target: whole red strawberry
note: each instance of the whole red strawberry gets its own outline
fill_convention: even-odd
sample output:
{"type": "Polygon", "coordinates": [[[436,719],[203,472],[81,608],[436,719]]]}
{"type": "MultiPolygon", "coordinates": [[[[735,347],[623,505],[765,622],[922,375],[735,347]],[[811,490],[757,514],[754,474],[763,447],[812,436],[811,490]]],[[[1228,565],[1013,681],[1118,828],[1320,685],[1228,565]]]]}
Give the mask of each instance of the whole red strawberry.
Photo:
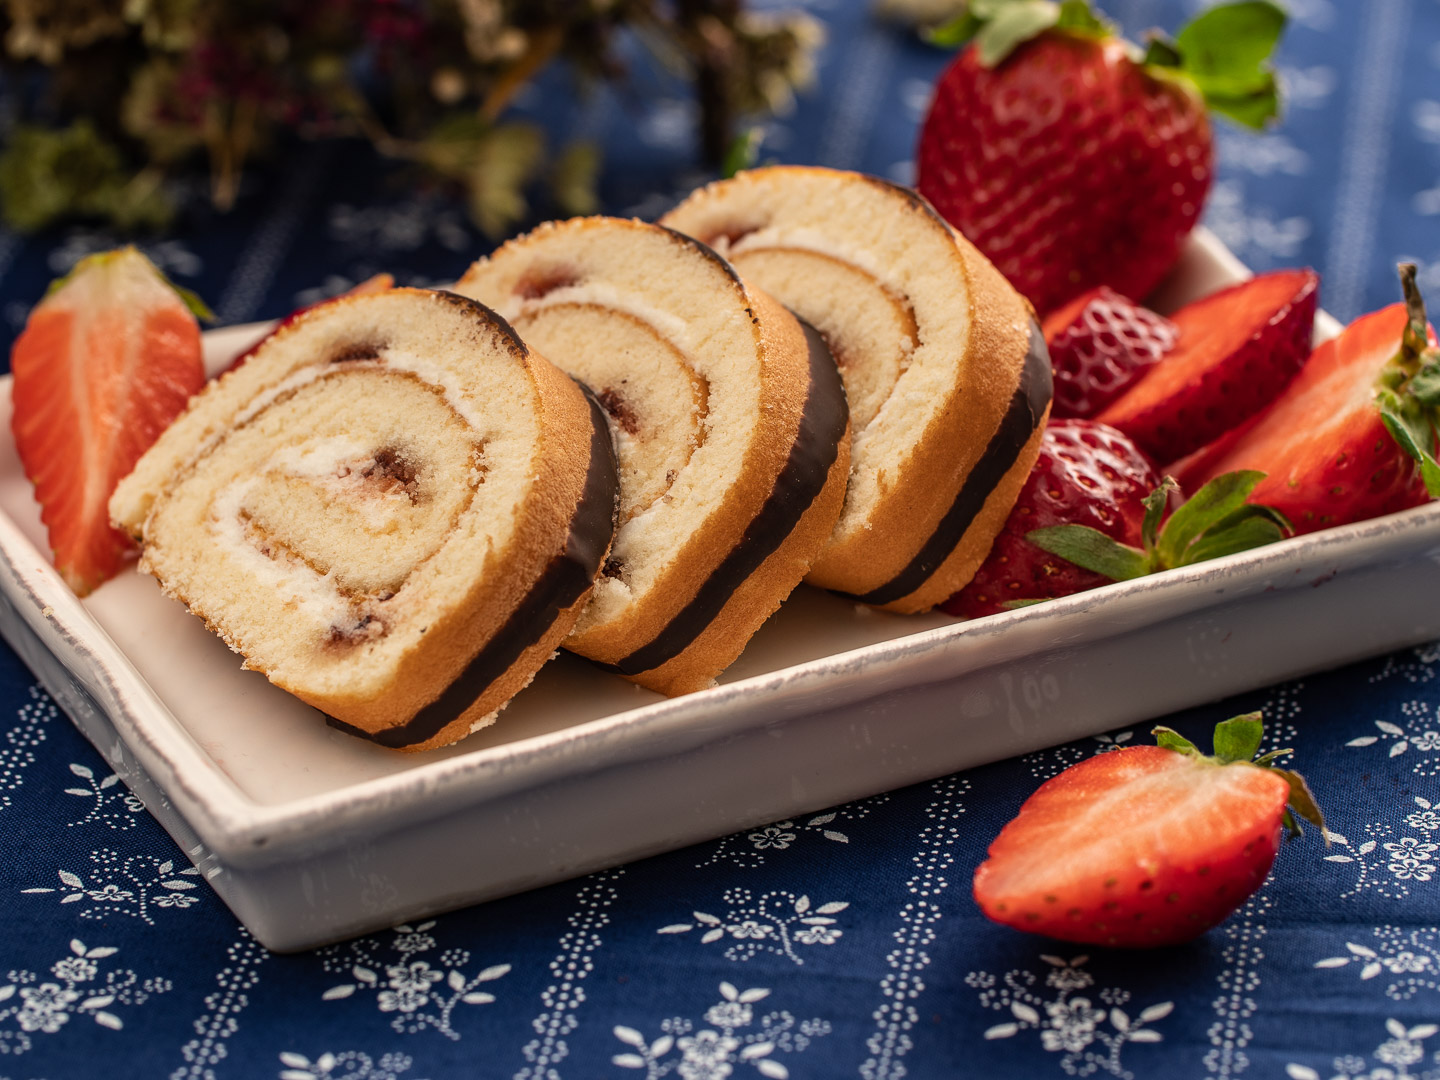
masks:
{"type": "Polygon", "coordinates": [[[1081,0],[1061,4],[1022,0],[972,0],[964,14],[936,37],[955,44],[975,39],[940,77],[917,149],[917,186],[943,216],[970,238],[1043,314],[1090,288],[1107,284],[1126,296],[1145,297],[1168,271],[1200,214],[1213,176],[1213,140],[1206,107],[1258,128],[1277,112],[1276,81],[1266,62],[1286,19],[1275,4],[1256,1],[1220,5],[1201,14],[1171,41],[1156,37],[1145,51],[1121,39],[1081,0]]]}
{"type": "Polygon", "coordinates": [[[1173,348],[1179,332],[1173,322],[1104,286],[1081,295],[1045,319],[1043,329],[1049,348],[1054,379],[1053,419],[1094,417],[1148,373],[1151,367],[1173,348]]]}
{"type": "Polygon", "coordinates": [[[1064,420],[1047,425],[1039,457],[988,557],[969,584],[940,607],[951,614],[976,617],[1243,551],[1282,539],[1290,530],[1289,521],[1269,507],[1245,502],[1265,473],[1243,470],[1217,476],[1166,516],[1178,499],[1178,485],[1168,477],[1159,482],[1142,453],[1123,433],[1094,421],[1064,420]]]}
{"type": "Polygon", "coordinates": [[[1281,510],[1300,534],[1404,510],[1440,496],[1440,466],[1434,457],[1440,433],[1440,351],[1430,341],[1424,304],[1416,284],[1416,266],[1407,263],[1400,268],[1406,301],[1356,319],[1343,333],[1319,346],[1284,393],[1248,427],[1186,463],[1187,472],[1201,480],[1232,469],[1257,469],[1268,474],[1249,497],[1281,510]]]}
{"type": "Polygon", "coordinates": [[[12,349],[12,430],[25,472],[34,484],[57,569],[75,592],[83,596],[115,574],[135,549],[127,536],[109,526],[108,501],[116,485],[205,382],[196,312],[208,315],[197,298],[174,287],[137,249],[129,247],[86,257],[38,303],[12,349]]]}
{"type": "Polygon", "coordinates": [[[1190,940],[1222,921],[1262,884],[1276,857],[1283,826],[1299,832],[1291,811],[1323,829],[1323,817],[1301,776],[1270,764],[1291,750],[1276,750],[1255,758],[1264,734],[1260,713],[1251,713],[1216,725],[1213,758],[1167,727],[1155,728],[1159,746],[1135,746],[1089,758],[1040,786],[990,846],[974,877],[974,898],[988,918],[1019,929],[1073,942],[1128,947],[1162,946],[1190,940]]]}
{"type": "Polygon", "coordinates": [[[1051,421],[1043,436],[1040,453],[991,552],[969,584],[940,606],[950,614],[973,617],[995,613],[1019,602],[1054,598],[1108,584],[1107,578],[1029,543],[1026,537],[1032,530],[1067,524],[1086,525],[1124,544],[1139,545],[1145,509],[1142,500],[1161,482],[1158,475],[1130,440],[1112,428],[1086,420],[1051,421]]]}

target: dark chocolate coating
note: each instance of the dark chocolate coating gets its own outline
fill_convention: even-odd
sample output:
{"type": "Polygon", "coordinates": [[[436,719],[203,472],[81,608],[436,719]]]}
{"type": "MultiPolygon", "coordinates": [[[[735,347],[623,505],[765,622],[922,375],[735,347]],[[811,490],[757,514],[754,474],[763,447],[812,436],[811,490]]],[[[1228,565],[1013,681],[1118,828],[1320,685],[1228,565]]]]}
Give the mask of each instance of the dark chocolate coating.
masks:
{"type": "Polygon", "coordinates": [[[492,682],[505,673],[524,651],[542,638],[561,611],[573,605],[593,583],[611,542],[618,519],[618,465],[607,419],[591,390],[581,384],[590,408],[592,431],[589,464],[584,489],[571,520],[565,548],[552,559],[510,616],[453,682],[434,701],[420,709],[408,722],[373,733],[327,716],[327,722],[335,728],[395,749],[422,743],[434,737],[479,698],[492,682]]]}
{"type": "Polygon", "coordinates": [[[906,596],[920,588],[958,546],[991,493],[1018,460],[1019,455],[1039,425],[1053,394],[1052,371],[1048,348],[1039,325],[1032,318],[1029,346],[1016,392],[996,432],[937,527],[908,565],[891,580],[863,595],[840,593],[867,604],[884,605],[906,596]]]}
{"type": "Polygon", "coordinates": [[[651,641],[614,664],[601,664],[606,670],[632,676],[658,667],[681,653],[712,623],[736,589],[783,543],[823,489],[848,423],[848,406],[835,360],[820,333],[800,319],[808,347],[809,379],[798,435],[767,499],[742,538],[702,584],[693,598],[651,641]]]}

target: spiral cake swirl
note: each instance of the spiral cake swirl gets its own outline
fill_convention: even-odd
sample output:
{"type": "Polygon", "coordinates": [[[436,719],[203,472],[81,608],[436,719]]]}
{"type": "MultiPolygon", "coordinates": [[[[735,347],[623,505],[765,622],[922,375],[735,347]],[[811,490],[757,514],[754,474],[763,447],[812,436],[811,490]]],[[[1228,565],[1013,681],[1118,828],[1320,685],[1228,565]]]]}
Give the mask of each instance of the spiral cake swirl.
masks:
{"type": "Polygon", "coordinates": [[[837,359],[850,403],[853,428],[852,471],[844,511],[806,581],[890,610],[909,613],[935,606],[965,584],[985,558],[1036,458],[1052,394],[1048,352],[1028,304],[969,242],[954,233],[919,195],[870,176],[820,168],[787,166],[752,170],[698,190],[660,221],[717,248],[743,275],[821,331],[837,359]]]}
{"type": "Polygon", "coordinates": [[[473,265],[456,289],[497,308],[539,350],[594,389],[610,416],[621,466],[620,524],[611,556],[566,647],[605,664],[637,683],[671,695],[708,687],[806,573],[839,514],[849,462],[848,415],[838,374],[822,340],[769,297],[746,284],[711,250],[668,229],[635,221],[590,217],[545,225],[473,265]]]}
{"type": "Polygon", "coordinates": [[[400,289],[323,304],[275,333],[245,365],[210,385],[144,457],[111,499],[112,518],[143,544],[142,567],[276,684],[325,712],[337,726],[395,748],[420,749],[444,745],[493,720],[497,710],[530,680],[575,622],[610,545],[616,501],[615,463],[604,414],[569,377],[529,350],[496,313],[458,295],[414,289],[400,289]]]}

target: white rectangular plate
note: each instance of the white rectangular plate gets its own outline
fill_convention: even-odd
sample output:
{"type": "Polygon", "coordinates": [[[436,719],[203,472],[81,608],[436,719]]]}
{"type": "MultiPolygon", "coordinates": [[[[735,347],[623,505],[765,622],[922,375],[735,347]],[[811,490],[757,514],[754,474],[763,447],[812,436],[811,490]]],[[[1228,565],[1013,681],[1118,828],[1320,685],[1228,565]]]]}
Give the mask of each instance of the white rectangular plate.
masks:
{"type": "MultiPolygon", "coordinates": [[[[10,439],[0,437],[0,631],[261,942],[277,950],[299,949],[524,889],[1150,717],[1325,667],[1440,637],[1440,504],[1281,543],[1265,549],[965,624],[938,614],[893,617],[802,586],[714,689],[667,701],[563,653],[502,714],[499,723],[450,748],[423,754],[398,754],[327,728],[319,714],[253,673],[197,620],[133,569],[78,601],[48,563],[43,527],[10,439]]],[[[1172,308],[1246,273],[1210,235],[1196,236],[1157,304],[1172,308]]],[[[256,336],[253,326],[207,334],[207,361],[214,370],[256,336]]],[[[1337,329],[1325,315],[1318,334],[1337,329]]]]}

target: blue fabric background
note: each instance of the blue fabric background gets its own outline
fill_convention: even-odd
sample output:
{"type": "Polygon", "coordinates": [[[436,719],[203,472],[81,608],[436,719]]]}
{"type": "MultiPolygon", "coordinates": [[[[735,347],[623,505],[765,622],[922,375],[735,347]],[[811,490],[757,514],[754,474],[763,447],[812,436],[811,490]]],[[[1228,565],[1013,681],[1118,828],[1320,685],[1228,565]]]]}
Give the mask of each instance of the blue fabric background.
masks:
{"type": "MultiPolygon", "coordinates": [[[[1166,721],[1200,741],[1218,718],[1263,705],[1272,721],[1270,745],[1294,745],[1336,833],[1328,850],[1314,831],[1283,849],[1273,876],[1237,917],[1192,945],[1145,955],[1080,949],[1020,935],[984,922],[969,897],[969,880],[987,842],[1040,781],[1085,756],[1148,737],[1143,727],[1050,750],[303,956],[270,956],[248,936],[6,648],[0,647],[0,1080],[82,1077],[346,1078],[841,1077],[1051,1076],[1440,1078],[1440,806],[1440,647],[1430,646],[1190,711],[1166,721]]],[[[1280,57],[1292,104],[1282,128],[1262,136],[1222,133],[1220,173],[1206,221],[1255,268],[1307,263],[1324,273],[1322,303],[1343,320],[1396,299],[1393,262],[1405,255],[1422,263],[1422,282],[1440,305],[1440,3],[1432,0],[1290,0],[1294,20],[1280,57]]],[[[183,230],[146,246],[169,273],[206,296],[226,322],[274,316],[386,268],[406,284],[448,281],[486,247],[454,203],[407,188],[402,177],[355,144],[305,148],[248,178],[236,212],[218,217],[196,204],[183,230]]],[[[864,169],[905,181],[928,87],[947,57],[874,20],[855,0],[812,0],[807,6],[829,29],[816,88],[768,130],[767,157],[864,169]]],[[[705,176],[690,164],[690,105],[640,67],[630,90],[575,99],[557,74],[520,104],[557,139],[585,132],[607,147],[603,195],[608,210],[651,217],[705,176]]],[[[0,335],[9,341],[51,277],[118,236],[82,227],[26,238],[0,233],[0,335]]],[[[1110,7],[1131,31],[1177,24],[1191,4],[1130,0],[1110,7]]]]}

